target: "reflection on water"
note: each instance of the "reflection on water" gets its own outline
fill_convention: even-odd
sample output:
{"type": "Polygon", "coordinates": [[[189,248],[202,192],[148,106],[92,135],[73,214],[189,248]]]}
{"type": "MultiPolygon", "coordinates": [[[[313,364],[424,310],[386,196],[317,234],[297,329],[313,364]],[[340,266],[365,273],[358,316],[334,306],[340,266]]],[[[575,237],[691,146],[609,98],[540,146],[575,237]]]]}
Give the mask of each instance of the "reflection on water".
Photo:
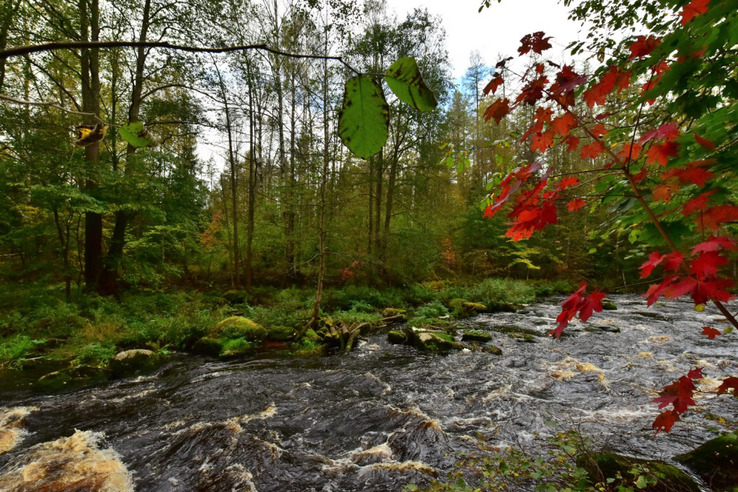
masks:
{"type": "Polygon", "coordinates": [[[658,389],[699,364],[709,378],[701,381],[699,403],[715,415],[732,416],[738,413],[738,399],[714,397],[718,379],[738,373],[730,336],[711,341],[700,335],[702,325],[717,326],[717,312],[695,313],[687,303],[676,302],[645,311],[642,299],[618,296],[619,310],[599,313],[585,327],[574,323],[568,330],[572,335],[558,341],[543,337],[511,338],[510,325],[544,335],[561,309],[554,303],[533,305],[522,312],[479,316],[466,322],[476,328],[492,330],[494,344],[502,348],[503,356],[477,352],[455,352],[448,355],[423,354],[409,347],[388,344],[382,335],[371,336],[349,355],[315,359],[261,359],[225,362],[180,355],[156,374],[65,394],[34,395],[20,385],[3,385],[0,399],[6,407],[32,407],[14,428],[23,434],[11,451],[0,455],[0,490],[12,490],[30,476],[72,481],[76,476],[84,487],[70,490],[131,490],[131,480],[139,491],[200,490],[317,491],[398,490],[410,482],[421,484],[452,469],[458,452],[475,449],[475,439],[481,437],[498,446],[523,445],[534,453],[552,432],[576,427],[600,443],[642,457],[667,458],[692,448],[714,435],[705,427],[720,427],[697,412],[689,412],[671,434],[654,436],[650,426],[658,411],[651,401],[658,389]],[[547,420],[557,421],[558,430],[544,425],[547,420]]]}

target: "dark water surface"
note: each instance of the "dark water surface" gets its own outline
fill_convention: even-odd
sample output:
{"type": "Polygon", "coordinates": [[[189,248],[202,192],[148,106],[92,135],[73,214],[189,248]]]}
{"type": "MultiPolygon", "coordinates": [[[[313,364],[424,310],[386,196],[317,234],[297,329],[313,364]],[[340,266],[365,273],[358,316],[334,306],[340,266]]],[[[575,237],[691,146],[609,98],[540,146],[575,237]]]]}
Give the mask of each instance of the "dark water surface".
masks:
{"type": "MultiPolygon", "coordinates": [[[[482,315],[465,322],[476,328],[492,330],[494,344],[503,350],[501,357],[481,352],[456,352],[446,355],[423,354],[410,347],[387,344],[385,335],[370,335],[349,355],[310,359],[290,359],[266,355],[254,360],[221,362],[180,354],[155,374],[64,394],[40,395],[27,391],[24,376],[0,379],[0,408],[27,407],[18,446],[0,457],[0,490],[13,486],[39,445],[76,435],[90,449],[108,449],[106,459],[120,459],[137,491],[202,490],[314,491],[399,490],[410,482],[422,484],[451,470],[458,452],[476,449],[475,437],[486,436],[494,446],[518,445],[532,452],[542,451],[546,436],[563,429],[577,428],[592,438],[626,454],[667,459],[709,439],[720,426],[707,418],[707,412],[733,420],[738,413],[738,399],[714,395],[719,379],[738,373],[734,334],[709,341],[701,332],[702,326],[725,327],[716,311],[695,312],[690,303],[676,301],[647,309],[641,297],[613,297],[620,310],[596,313],[586,326],[604,328],[591,333],[575,322],[567,330],[570,335],[558,341],[538,336],[532,344],[493,330],[494,326],[513,325],[543,333],[552,328],[560,308],[555,301],[533,305],[517,313],[482,315]],[[670,434],[655,436],[650,426],[657,413],[654,391],[699,365],[707,377],[700,382],[698,404],[704,411],[689,412],[670,434]],[[557,429],[545,425],[547,419],[557,421],[557,429]]],[[[64,449],[83,449],[67,439],[64,449]]],[[[122,478],[119,489],[131,489],[122,478]]]]}

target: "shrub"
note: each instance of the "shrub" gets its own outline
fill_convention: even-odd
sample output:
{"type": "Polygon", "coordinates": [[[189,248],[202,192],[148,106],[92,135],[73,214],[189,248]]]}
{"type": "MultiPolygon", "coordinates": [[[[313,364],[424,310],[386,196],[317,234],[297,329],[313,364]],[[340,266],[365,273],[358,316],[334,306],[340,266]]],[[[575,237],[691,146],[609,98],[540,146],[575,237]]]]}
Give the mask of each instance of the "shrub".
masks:
{"type": "Polygon", "coordinates": [[[493,279],[486,279],[472,289],[472,300],[478,302],[485,304],[490,310],[507,309],[533,302],[535,299],[535,289],[524,281],[516,280],[491,278],[493,279]]]}

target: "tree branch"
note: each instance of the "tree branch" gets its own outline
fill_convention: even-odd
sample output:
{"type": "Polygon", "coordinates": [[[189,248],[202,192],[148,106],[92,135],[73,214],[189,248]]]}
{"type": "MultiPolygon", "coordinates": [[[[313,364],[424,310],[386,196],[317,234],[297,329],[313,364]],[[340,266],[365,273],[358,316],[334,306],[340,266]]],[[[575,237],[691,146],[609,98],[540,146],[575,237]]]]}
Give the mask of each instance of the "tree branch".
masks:
{"type": "Polygon", "coordinates": [[[251,50],[261,50],[277,55],[291,58],[304,59],[333,60],[341,63],[356,74],[361,76],[361,72],[354,68],[340,56],[290,53],[270,47],[265,44],[242,45],[221,47],[204,47],[173,44],[165,41],[143,41],[98,41],[94,42],[72,41],[60,41],[49,43],[12,48],[0,51],[0,60],[40,52],[89,48],[141,48],[141,47],[170,49],[195,53],[220,53],[239,52],[251,50]]]}
{"type": "Polygon", "coordinates": [[[28,101],[0,94],[0,100],[9,102],[15,104],[31,106],[47,107],[57,109],[67,113],[85,116],[90,116],[95,118],[101,123],[108,124],[93,113],[84,112],[67,109],[53,102],[35,101],[28,101]]]}

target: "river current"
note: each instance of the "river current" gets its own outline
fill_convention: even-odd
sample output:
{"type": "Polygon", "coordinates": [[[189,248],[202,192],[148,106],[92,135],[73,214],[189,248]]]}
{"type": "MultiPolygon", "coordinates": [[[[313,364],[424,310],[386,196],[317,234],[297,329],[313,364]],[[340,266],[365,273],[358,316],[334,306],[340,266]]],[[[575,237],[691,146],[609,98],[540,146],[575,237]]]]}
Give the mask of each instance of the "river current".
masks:
{"type": "Polygon", "coordinates": [[[477,449],[477,438],[498,447],[513,446],[542,455],[547,435],[575,427],[599,446],[634,456],[667,460],[710,439],[721,426],[712,415],[736,420],[738,399],[714,394],[720,379],[738,373],[734,334],[710,340],[700,332],[703,326],[726,327],[714,309],[696,313],[689,302],[674,301],[647,309],[642,297],[614,296],[619,309],[595,314],[586,325],[574,321],[560,341],[543,336],[510,337],[508,326],[523,328],[543,335],[555,325],[560,299],[535,304],[515,313],[484,314],[462,322],[469,327],[489,330],[503,355],[462,351],[440,354],[422,353],[409,346],[388,344],[385,334],[368,335],[351,354],[309,359],[281,357],[277,351],[251,359],[226,362],[179,354],[155,373],[66,393],[40,394],[28,390],[23,374],[0,379],[0,424],[16,421],[11,449],[0,457],[0,490],[27,490],[21,485],[30,473],[46,474],[51,481],[68,462],[83,460],[87,468],[75,465],[80,491],[103,484],[104,490],[171,491],[398,491],[409,483],[424,484],[451,471],[459,453],[477,449]],[[654,399],[657,390],[699,365],[707,376],[698,385],[697,410],[688,412],[669,434],[655,434],[650,425],[658,413],[654,399]]]}

